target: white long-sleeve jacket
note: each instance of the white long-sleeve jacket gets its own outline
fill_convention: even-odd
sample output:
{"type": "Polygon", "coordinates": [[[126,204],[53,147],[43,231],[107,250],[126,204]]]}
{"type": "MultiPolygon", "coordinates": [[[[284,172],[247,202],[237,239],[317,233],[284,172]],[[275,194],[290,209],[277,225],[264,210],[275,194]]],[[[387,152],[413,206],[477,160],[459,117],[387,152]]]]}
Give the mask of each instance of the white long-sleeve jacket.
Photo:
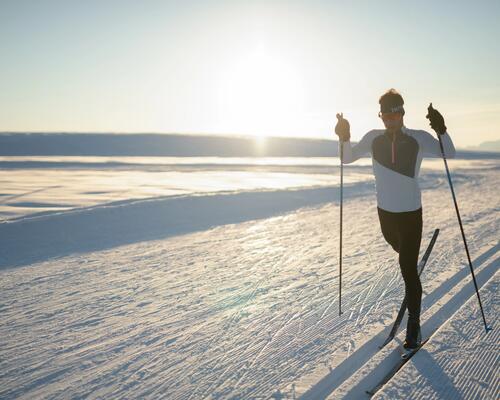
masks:
{"type": "MultiPolygon", "coordinates": [[[[418,177],[423,157],[441,157],[439,141],[426,131],[420,130],[414,130],[403,127],[401,135],[396,135],[395,139],[383,129],[370,131],[366,133],[359,143],[353,146],[348,142],[339,142],[339,149],[343,144],[343,163],[348,164],[370,153],[372,157],[372,164],[375,177],[378,207],[384,210],[392,212],[404,212],[418,210],[421,206],[421,193],[418,182],[418,177]]],[[[446,158],[451,158],[455,157],[455,148],[449,134],[445,133],[441,137],[446,158]]]]}

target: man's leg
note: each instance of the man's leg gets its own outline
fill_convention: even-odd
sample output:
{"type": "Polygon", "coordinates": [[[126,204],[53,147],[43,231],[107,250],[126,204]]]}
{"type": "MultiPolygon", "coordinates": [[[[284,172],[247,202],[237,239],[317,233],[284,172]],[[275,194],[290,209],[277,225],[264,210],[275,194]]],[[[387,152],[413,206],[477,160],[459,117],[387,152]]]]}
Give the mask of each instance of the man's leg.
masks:
{"type": "Polygon", "coordinates": [[[400,226],[400,233],[401,243],[399,261],[401,270],[405,284],[405,291],[408,304],[408,318],[405,343],[404,348],[414,348],[418,346],[421,340],[420,327],[420,318],[422,289],[420,280],[417,269],[422,230],[422,210],[420,209],[413,212],[405,213],[401,213],[400,226]]]}
{"type": "Polygon", "coordinates": [[[399,262],[400,267],[405,284],[405,288],[408,305],[408,310],[409,318],[415,320],[419,320],[420,314],[422,290],[421,284],[417,269],[419,252],[420,248],[422,232],[422,210],[420,209],[412,212],[402,213],[399,220],[400,244],[399,262]]]}
{"type": "Polygon", "coordinates": [[[387,243],[391,245],[394,250],[399,253],[400,243],[400,236],[398,223],[397,218],[398,214],[396,213],[389,212],[379,208],[377,208],[382,233],[387,243]]]}

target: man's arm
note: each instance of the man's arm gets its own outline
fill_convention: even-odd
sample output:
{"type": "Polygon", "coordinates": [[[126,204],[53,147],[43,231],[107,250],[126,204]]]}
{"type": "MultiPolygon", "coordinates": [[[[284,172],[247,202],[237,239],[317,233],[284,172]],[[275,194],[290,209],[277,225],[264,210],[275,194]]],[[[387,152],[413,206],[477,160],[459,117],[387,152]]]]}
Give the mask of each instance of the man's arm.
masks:
{"type": "MultiPolygon", "coordinates": [[[[421,143],[424,156],[437,157],[441,157],[441,151],[439,141],[428,132],[424,131],[421,131],[421,143]]],[[[444,153],[447,158],[455,158],[456,151],[452,140],[449,134],[446,132],[440,135],[443,145],[444,153]]]]}
{"type": "Polygon", "coordinates": [[[355,161],[371,151],[371,143],[373,139],[372,131],[368,132],[356,146],[352,147],[350,141],[350,125],[348,121],[343,118],[343,113],[341,113],[336,115],[338,121],[335,127],[335,132],[339,139],[339,156],[342,155],[342,162],[347,164],[355,161]]]}
{"type": "Polygon", "coordinates": [[[374,131],[370,131],[364,135],[360,142],[353,146],[351,145],[350,141],[343,142],[339,140],[339,155],[340,155],[341,148],[343,145],[343,160],[342,160],[344,164],[349,164],[353,162],[366,155],[371,153],[371,146],[373,139],[374,135],[374,131]]]}
{"type": "MultiPolygon", "coordinates": [[[[431,127],[441,139],[443,145],[444,155],[448,158],[454,158],[456,153],[454,145],[447,131],[443,116],[441,114],[438,110],[434,109],[431,102],[428,108],[428,113],[426,117],[430,122],[431,127]]],[[[439,142],[430,134],[424,131],[422,137],[423,152],[427,155],[441,157],[441,150],[439,142]]]]}

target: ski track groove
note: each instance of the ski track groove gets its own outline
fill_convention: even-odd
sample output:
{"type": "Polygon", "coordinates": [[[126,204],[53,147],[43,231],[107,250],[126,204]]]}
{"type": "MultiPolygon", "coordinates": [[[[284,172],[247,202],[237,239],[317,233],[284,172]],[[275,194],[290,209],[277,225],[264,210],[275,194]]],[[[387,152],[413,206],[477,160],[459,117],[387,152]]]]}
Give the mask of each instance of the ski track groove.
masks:
{"type": "MultiPolygon", "coordinates": [[[[276,336],[283,330],[286,325],[298,315],[298,312],[294,313],[288,311],[283,319],[284,321],[278,329],[272,334],[271,338],[266,341],[261,349],[257,353],[252,360],[249,366],[245,370],[241,376],[236,383],[236,386],[240,386],[239,385],[245,376],[247,372],[255,363],[255,362],[264,351],[273,341],[276,336]],[[290,314],[294,314],[290,317],[289,316],[290,314]]],[[[218,380],[201,393],[201,397],[204,397],[205,393],[211,389],[214,384],[216,385],[220,379],[218,380]]],[[[305,290],[303,288],[301,292],[305,290]]]]}
{"type": "MultiPolygon", "coordinates": [[[[236,383],[237,388],[245,376],[258,359],[264,352],[267,348],[273,341],[276,336],[299,314],[299,312],[295,312],[292,317],[288,318],[291,313],[287,313],[284,319],[285,321],[272,335],[270,339],[266,342],[262,348],[255,356],[252,360],[250,364],[243,374],[236,383]]],[[[304,290],[306,289],[302,289],[301,294],[304,290]]]]}
{"type": "MultiPolygon", "coordinates": [[[[277,264],[275,265],[265,278],[260,279],[251,291],[250,295],[246,297],[246,299],[242,306],[232,313],[229,319],[228,325],[224,332],[226,333],[221,338],[214,334],[211,340],[207,345],[206,348],[212,348],[212,344],[215,340],[219,339],[220,343],[227,335],[235,320],[249,300],[254,297],[262,283],[272,274],[277,264]]],[[[206,362],[214,361],[219,362],[224,358],[225,354],[224,353],[214,359],[213,358],[206,362]]],[[[199,385],[199,384],[192,390],[192,394],[194,394],[198,391],[199,385]]],[[[203,357],[203,353],[199,354],[199,358],[203,357]]],[[[189,370],[189,365],[185,368],[189,370]]],[[[189,399],[193,396],[191,395],[188,399],[189,399]]]]}
{"type": "MultiPolygon", "coordinates": [[[[439,329],[427,346],[431,348],[432,364],[428,363],[423,355],[419,360],[418,354],[414,361],[402,370],[373,398],[379,399],[390,399],[400,396],[403,390],[408,398],[420,398],[424,399],[433,398],[445,399],[466,398],[497,398],[500,393],[500,356],[497,351],[500,334],[494,325],[492,332],[488,332],[485,340],[481,316],[477,316],[477,300],[474,293],[439,329]],[[441,385],[428,385],[428,374],[437,373],[442,374],[441,385]],[[407,383],[416,380],[409,388],[407,383]]],[[[481,292],[485,309],[490,311],[490,316],[498,313],[498,302],[495,298],[498,293],[500,274],[497,270],[481,287],[481,292]]]]}
{"type": "MultiPolygon", "coordinates": [[[[268,275],[260,281],[259,282],[257,286],[253,291],[251,295],[243,305],[241,309],[235,312],[233,316],[233,318],[235,314],[239,314],[244,307],[248,301],[248,299],[249,299],[253,298],[259,287],[261,286],[262,282],[266,281],[269,276],[270,275],[274,272],[274,268],[268,275]]],[[[287,323],[290,319],[293,319],[296,314],[289,319],[287,320],[288,315],[291,313],[288,313],[285,317],[286,322],[282,325],[282,326],[278,331],[274,333],[272,338],[264,345],[264,349],[270,343],[277,334],[287,323]]],[[[206,390],[201,393],[201,397],[203,397],[207,390],[208,391],[214,384],[213,382],[206,390]]],[[[192,395],[196,393],[198,389],[199,386],[196,386],[188,400],[191,399],[192,395]]],[[[225,356],[224,352],[216,361],[218,362],[223,360],[225,356]]],[[[227,335],[234,319],[232,318],[230,322],[229,326],[226,331],[226,335],[227,335]]],[[[210,347],[211,343],[206,347],[210,347]]],[[[217,380],[216,379],[215,384],[219,381],[217,380]]],[[[277,265],[276,263],[275,266],[277,265]]]]}

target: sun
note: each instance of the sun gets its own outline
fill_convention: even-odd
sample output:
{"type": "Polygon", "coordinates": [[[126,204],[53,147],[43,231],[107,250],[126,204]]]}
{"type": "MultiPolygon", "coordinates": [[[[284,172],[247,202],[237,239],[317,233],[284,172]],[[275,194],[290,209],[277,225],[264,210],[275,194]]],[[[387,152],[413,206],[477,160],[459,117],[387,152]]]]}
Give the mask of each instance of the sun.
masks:
{"type": "Polygon", "coordinates": [[[218,87],[217,102],[221,123],[227,126],[234,126],[238,131],[257,136],[269,136],[278,130],[282,130],[288,124],[291,117],[301,109],[303,100],[302,80],[294,64],[281,57],[278,51],[271,51],[264,46],[260,46],[230,61],[223,70],[218,87]]]}

